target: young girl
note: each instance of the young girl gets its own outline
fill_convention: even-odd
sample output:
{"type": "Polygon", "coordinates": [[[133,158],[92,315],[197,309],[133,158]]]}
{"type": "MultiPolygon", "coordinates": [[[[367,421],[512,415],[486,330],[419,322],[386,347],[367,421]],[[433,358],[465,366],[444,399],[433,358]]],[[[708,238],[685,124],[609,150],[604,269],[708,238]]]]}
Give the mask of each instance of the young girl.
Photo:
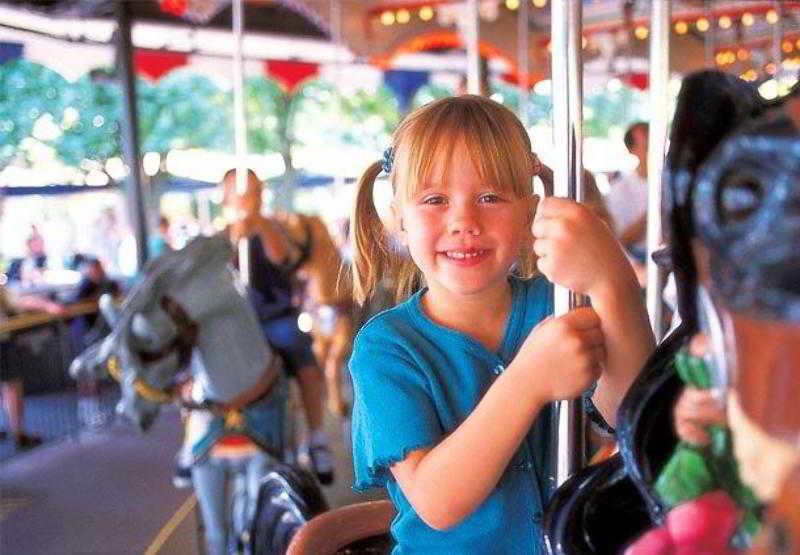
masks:
{"type": "Polygon", "coordinates": [[[383,164],[372,164],[360,181],[353,218],[355,299],[364,302],[384,275],[394,275],[400,299],[424,285],[401,304],[371,319],[356,337],[351,363],[354,392],[353,423],[354,490],[385,486],[398,513],[391,526],[396,553],[541,553],[540,520],[550,485],[545,464],[548,437],[547,418],[537,418],[552,400],[577,398],[596,382],[592,400],[607,421],[613,423],[618,403],[654,345],[634,274],[609,229],[584,206],[552,197],[537,203],[530,184],[539,167],[525,129],[510,111],[489,99],[464,95],[433,102],[408,116],[398,129],[383,164]],[[593,308],[579,308],[559,318],[551,318],[552,285],[543,277],[531,278],[536,266],[548,279],[590,296],[593,308]],[[391,236],[383,227],[372,202],[373,182],[383,169],[388,172],[393,188],[391,236]]]}

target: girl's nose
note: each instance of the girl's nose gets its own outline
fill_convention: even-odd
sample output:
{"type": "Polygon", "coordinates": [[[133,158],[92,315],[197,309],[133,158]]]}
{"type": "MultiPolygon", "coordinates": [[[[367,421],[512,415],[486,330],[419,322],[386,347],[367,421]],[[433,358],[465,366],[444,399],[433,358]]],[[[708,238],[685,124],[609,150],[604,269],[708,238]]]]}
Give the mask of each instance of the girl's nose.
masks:
{"type": "Polygon", "coordinates": [[[456,209],[449,223],[449,232],[452,234],[467,234],[476,236],[480,234],[480,225],[478,219],[472,210],[468,209],[456,209]]]}

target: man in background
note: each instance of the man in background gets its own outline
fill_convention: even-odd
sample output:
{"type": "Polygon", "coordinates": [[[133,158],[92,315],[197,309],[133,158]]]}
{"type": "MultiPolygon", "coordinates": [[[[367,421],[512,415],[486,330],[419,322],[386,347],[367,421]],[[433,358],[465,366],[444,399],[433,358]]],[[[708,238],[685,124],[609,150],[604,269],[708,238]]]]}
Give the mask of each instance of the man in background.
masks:
{"type": "MultiPolygon", "coordinates": [[[[22,369],[19,364],[15,363],[12,356],[7,356],[12,343],[0,333],[0,351],[4,351],[0,357],[0,393],[2,397],[2,404],[7,416],[9,431],[18,449],[28,449],[38,445],[43,441],[39,437],[25,432],[23,427],[24,421],[24,411],[22,369]]],[[[63,306],[44,298],[36,296],[27,296],[16,299],[11,296],[4,285],[0,284],[0,324],[21,311],[42,311],[52,314],[61,314],[64,310],[63,306]]],[[[0,431],[0,439],[4,439],[9,432],[0,431]]]]}
{"type": "Polygon", "coordinates": [[[635,171],[623,174],[612,182],[607,198],[607,206],[615,224],[616,235],[625,248],[639,275],[644,266],[646,255],[646,226],[648,195],[648,187],[647,178],[648,174],[647,159],[649,126],[647,122],[638,121],[629,126],[624,136],[624,140],[627,150],[637,158],[638,164],[635,171]]]}

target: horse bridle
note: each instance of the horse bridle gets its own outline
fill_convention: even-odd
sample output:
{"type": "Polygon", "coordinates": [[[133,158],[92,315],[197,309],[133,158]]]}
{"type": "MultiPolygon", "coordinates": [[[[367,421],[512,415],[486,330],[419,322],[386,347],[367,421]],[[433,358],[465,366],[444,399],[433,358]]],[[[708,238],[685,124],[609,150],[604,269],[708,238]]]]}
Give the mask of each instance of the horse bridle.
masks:
{"type": "MultiPolygon", "coordinates": [[[[147,351],[137,350],[136,353],[144,364],[150,364],[158,361],[172,354],[177,353],[179,373],[188,366],[191,359],[192,351],[196,343],[199,329],[197,324],[180,304],[169,296],[163,296],[160,302],[160,306],[171,319],[178,330],[174,338],[166,345],[157,351],[147,351]]],[[[174,397],[172,388],[160,388],[150,385],[141,377],[136,377],[133,383],[136,392],[146,400],[163,404],[171,403],[174,397]]],[[[117,357],[113,356],[107,360],[107,369],[109,373],[117,382],[121,382],[122,378],[121,371],[117,357]]]]}

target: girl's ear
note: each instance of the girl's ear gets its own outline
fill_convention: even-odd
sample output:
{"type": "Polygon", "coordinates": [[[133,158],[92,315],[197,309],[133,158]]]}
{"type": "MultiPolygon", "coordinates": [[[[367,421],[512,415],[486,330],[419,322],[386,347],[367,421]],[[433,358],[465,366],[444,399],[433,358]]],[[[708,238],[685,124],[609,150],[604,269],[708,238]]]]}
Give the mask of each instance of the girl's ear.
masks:
{"type": "Polygon", "coordinates": [[[407,234],[402,217],[401,210],[396,201],[392,201],[391,206],[391,231],[403,246],[407,247],[408,243],[407,238],[407,234]]]}

